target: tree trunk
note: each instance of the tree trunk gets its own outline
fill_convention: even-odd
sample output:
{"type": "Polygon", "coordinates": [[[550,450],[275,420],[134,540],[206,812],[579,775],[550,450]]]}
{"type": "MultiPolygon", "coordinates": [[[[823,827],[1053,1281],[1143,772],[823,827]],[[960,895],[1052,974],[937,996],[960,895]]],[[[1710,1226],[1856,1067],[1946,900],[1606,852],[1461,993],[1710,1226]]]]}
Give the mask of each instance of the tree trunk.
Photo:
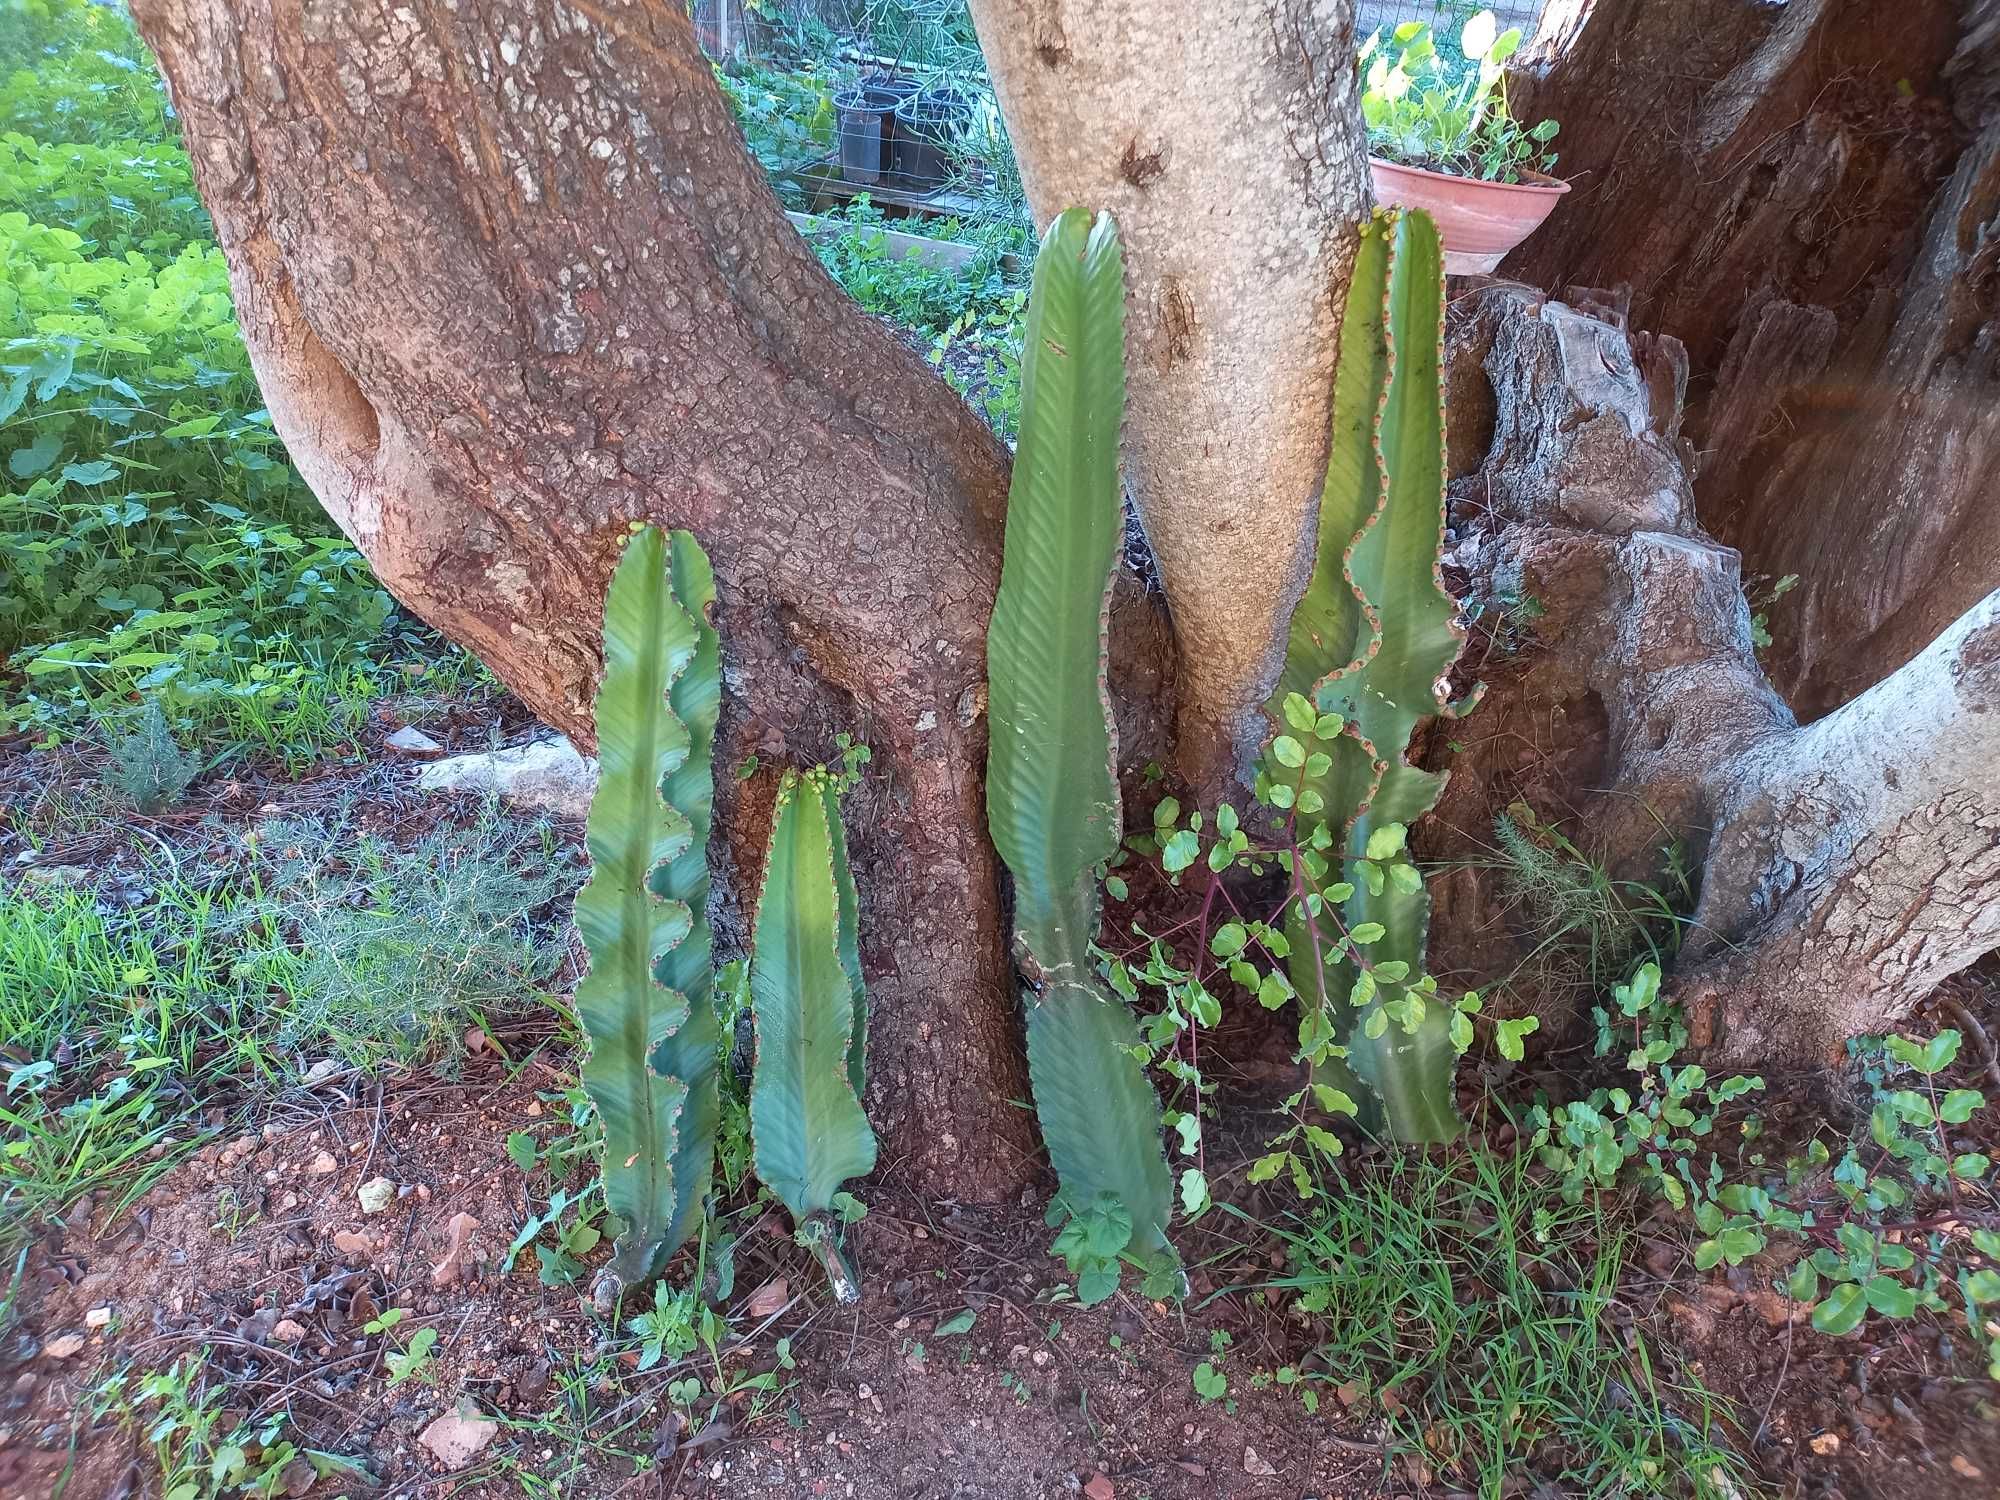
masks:
{"type": "Polygon", "coordinates": [[[1546,25],[1513,99],[1522,118],[1559,118],[1562,174],[1578,184],[1546,228],[1506,262],[1506,273],[1545,287],[1629,285],[1635,321],[1681,340],[1692,364],[1686,429],[1701,456],[1693,484],[1702,520],[1768,579],[1796,573],[1800,588],[1771,612],[1773,675],[1802,713],[1826,712],[1897,668],[2000,581],[2000,380],[1993,249],[2000,222],[2000,2],[1923,0],[1887,7],[1874,0],[1595,0],[1546,25]]]}
{"type": "Polygon", "coordinates": [[[863,887],[863,956],[873,998],[871,1111],[894,1162],[932,1193],[991,1199],[1017,1188],[1034,1168],[1025,1083],[992,854],[983,832],[983,631],[997,582],[1008,461],[999,443],[890,331],[854,310],[792,229],[744,147],[680,6],[613,0],[582,11],[540,0],[427,0],[312,6],[300,0],[141,0],[136,14],[168,77],[231,275],[247,344],[275,423],[301,473],[400,600],[480,656],[545,720],[587,743],[605,580],[633,520],[691,529],[715,559],[728,694],[719,764],[732,769],[755,751],[767,769],[747,782],[721,776],[731,892],[753,891],[776,764],[832,758],[838,731],[874,746],[877,766],[849,809],[863,887]]]}
{"type": "Polygon", "coordinates": [[[1128,390],[1123,469],[1167,593],[1181,654],[1178,763],[1207,798],[1233,794],[1267,728],[1258,709],[1276,677],[1292,606],[1305,587],[1317,501],[1325,473],[1339,313],[1357,225],[1370,203],[1353,81],[1352,0],[1211,0],[1183,8],[1146,0],[972,0],[972,10],[1038,220],[1078,203],[1112,211],[1120,226],[1128,268],[1128,390]]]}
{"type": "Polygon", "coordinates": [[[1661,882],[1669,845],[1699,874],[1679,980],[1698,1035],[1720,1061],[1824,1062],[1852,1035],[1893,1026],[1940,980],[2000,945],[2000,768],[1990,753],[1992,715],[2000,711],[2000,591],[1982,600],[1914,660],[1844,708],[1801,729],[1758,665],[1735,552],[1715,544],[1695,522],[1688,446],[1679,429],[1687,359],[1677,340],[1629,334],[1615,301],[1566,306],[1504,282],[1459,297],[1448,336],[1455,437],[1454,554],[1490,619],[1512,606],[1520,644],[1471,661],[1492,683],[1480,712],[1448,731],[1463,740],[1426,851],[1454,867],[1440,883],[1433,968],[1484,981],[1530,953],[1548,934],[1510,909],[1508,863],[1493,856],[1492,812],[1522,803],[1541,821],[1560,825],[1617,880],[1661,882]]]}
{"type": "MultiPolygon", "coordinates": [[[[725,784],[724,924],[742,924],[777,762],[831,758],[844,731],[877,749],[852,811],[873,1017],[871,1109],[889,1150],[931,1194],[994,1198],[1021,1183],[1034,1161],[993,857],[982,828],[983,636],[997,580],[1007,458],[985,429],[886,329],[852,309],[793,232],[744,148],[678,6],[614,0],[583,13],[542,1],[141,0],[138,18],[171,79],[271,412],[304,476],[401,599],[480,655],[548,721],[587,741],[603,585],[631,520],[691,528],[715,557],[726,662],[725,766],[757,753],[766,770],[725,784]]],[[[1803,731],[1756,661],[1737,558],[1697,525],[1694,449],[1681,434],[1689,361],[1677,339],[1629,334],[1620,303],[1501,285],[1457,297],[1451,318],[1454,560],[1492,617],[1533,602],[1472,668],[1493,681],[1487,708],[1436,734],[1465,740],[1427,847],[1459,861],[1441,885],[1433,968],[1484,979],[1518,939],[1486,847],[1493,810],[1518,800],[1579,825],[1618,876],[1647,875],[1670,840],[1707,865],[1687,993],[1718,1052],[1822,1056],[1845,1028],[1889,1024],[1933,981],[1987,948],[2000,788],[1969,756],[1995,692],[1993,605],[1983,605],[1879,689],[1803,731]],[[1885,763],[1886,727],[1922,719],[1921,763],[1885,763]]],[[[1324,460],[1336,305],[1361,192],[1346,0],[1221,3],[1184,16],[1137,0],[976,0],[976,11],[1039,210],[1080,200],[1118,212],[1130,247],[1133,378],[1126,456],[1184,651],[1181,759],[1203,786],[1224,784],[1263,728],[1255,713],[1298,590],[1324,460]]],[[[1715,360],[1767,325],[1797,382],[1846,340],[1856,292],[1819,257],[1853,241],[1905,275],[1887,206],[1826,228],[1814,253],[1787,248],[1771,226],[1835,195],[1874,138],[1821,144],[1815,193],[1779,195],[1815,120],[1816,26],[1845,0],[1800,0],[1775,27],[1744,0],[1702,0],[1716,50],[1742,87],[1700,83],[1677,111],[1664,80],[1594,130],[1625,145],[1674,209],[1638,239],[1614,236],[1641,185],[1610,172],[1571,222],[1686,267],[1695,290],[1641,289],[1715,360]]],[[[1972,172],[1932,239],[1955,332],[1918,364],[1984,372],[1987,178],[1972,172]]],[[[1126,734],[1158,717],[1161,622],[1127,586],[1114,610],[1114,685],[1126,734]]],[[[1659,9],[1606,3],[1595,57],[1617,63],[1620,19],[1661,27],[1659,9]]],[[[1763,443],[1737,407],[1697,393],[1696,418],[1763,443]]],[[[1923,51],[1914,18],[1882,44],[1923,51]]],[[[1990,417],[1942,412],[1954,440],[1990,417]]],[[[1822,527],[1852,526],[1841,495],[1822,527]]]]}

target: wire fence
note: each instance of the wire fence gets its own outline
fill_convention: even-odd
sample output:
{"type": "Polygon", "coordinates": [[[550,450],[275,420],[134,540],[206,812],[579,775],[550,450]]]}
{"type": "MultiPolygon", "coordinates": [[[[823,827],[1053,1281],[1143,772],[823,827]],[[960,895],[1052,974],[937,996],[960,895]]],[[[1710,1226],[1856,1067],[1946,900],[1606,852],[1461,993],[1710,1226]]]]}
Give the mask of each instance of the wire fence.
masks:
{"type": "Polygon", "coordinates": [[[1482,9],[1494,10],[1501,30],[1516,26],[1531,40],[1548,0],[1430,0],[1358,0],[1356,34],[1363,39],[1376,29],[1387,31],[1407,21],[1428,22],[1441,37],[1455,38],[1465,19],[1482,9]]]}

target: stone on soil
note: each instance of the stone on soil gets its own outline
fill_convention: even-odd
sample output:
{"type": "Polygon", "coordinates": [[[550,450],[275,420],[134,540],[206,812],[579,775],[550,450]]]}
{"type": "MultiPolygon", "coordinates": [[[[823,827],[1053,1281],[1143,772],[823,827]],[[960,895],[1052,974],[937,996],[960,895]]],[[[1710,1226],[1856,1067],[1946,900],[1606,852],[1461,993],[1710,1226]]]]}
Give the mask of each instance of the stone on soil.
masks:
{"type": "Polygon", "coordinates": [[[423,790],[497,796],[521,810],[551,813],[581,821],[586,817],[598,774],[595,760],[582,756],[565,737],[514,748],[448,757],[421,770],[416,783],[423,790]]]}
{"type": "Polygon", "coordinates": [[[414,727],[406,726],[385,737],[384,747],[395,753],[417,759],[435,759],[443,754],[444,747],[437,741],[414,727]]]}
{"type": "Polygon", "coordinates": [[[474,1403],[467,1399],[461,1401],[456,1409],[433,1420],[420,1434],[418,1440],[445,1469],[453,1471],[464,1468],[494,1439],[500,1429],[497,1421],[482,1415],[474,1403]]]}

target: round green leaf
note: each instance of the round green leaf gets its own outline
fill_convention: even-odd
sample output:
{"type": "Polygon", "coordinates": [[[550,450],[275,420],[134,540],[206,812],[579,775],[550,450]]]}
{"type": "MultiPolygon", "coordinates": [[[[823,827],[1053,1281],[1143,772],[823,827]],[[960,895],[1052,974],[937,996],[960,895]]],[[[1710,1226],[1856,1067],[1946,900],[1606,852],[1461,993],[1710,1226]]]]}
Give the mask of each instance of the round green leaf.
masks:
{"type": "Polygon", "coordinates": [[[1832,1288],[1826,1297],[1815,1308],[1811,1317],[1812,1326],[1823,1334],[1836,1337],[1845,1335],[1859,1325],[1867,1310],[1867,1297],[1861,1286],[1851,1283],[1842,1283],[1832,1288]]]}
{"type": "Polygon", "coordinates": [[[1890,1277],[1879,1275],[1870,1279],[1864,1287],[1868,1306],[1884,1316],[1895,1318],[1908,1318],[1916,1312],[1917,1296],[1912,1289],[1890,1277]]]}

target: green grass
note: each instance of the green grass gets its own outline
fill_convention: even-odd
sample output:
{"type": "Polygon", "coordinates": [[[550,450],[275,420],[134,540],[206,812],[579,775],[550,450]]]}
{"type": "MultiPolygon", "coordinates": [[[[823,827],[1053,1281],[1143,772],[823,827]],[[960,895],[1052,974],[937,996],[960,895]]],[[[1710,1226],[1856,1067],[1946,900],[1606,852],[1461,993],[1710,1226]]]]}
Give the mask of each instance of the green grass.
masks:
{"type": "Polygon", "coordinates": [[[561,965],[568,900],[579,878],[576,860],[543,829],[489,813],[467,828],[444,827],[403,847],[358,834],[337,814],[327,826],[301,821],[266,824],[226,875],[200,883],[158,862],[128,888],[57,881],[0,891],[0,1248],[61,1217],[86,1192],[111,1192],[115,1207],[137,1195],[199,1140],[201,1111],[294,1077],[325,1056],[364,1070],[456,1064],[465,1031],[538,1010],[561,965]],[[123,890],[146,890],[138,905],[123,904],[123,890]]]}
{"type": "Polygon", "coordinates": [[[1563,1205],[1533,1179],[1525,1154],[1507,1158],[1476,1147],[1441,1159],[1402,1155],[1357,1175],[1274,1226],[1287,1249],[1287,1273],[1270,1283],[1308,1317],[1316,1343],[1298,1378],[1304,1391],[1358,1390],[1382,1418],[1391,1455],[1418,1455],[1448,1486],[1498,1498],[1511,1480],[1528,1479],[1563,1495],[1722,1496],[1743,1482],[1742,1466],[1717,1437],[1715,1398],[1659,1372],[1619,1300],[1618,1283],[1627,1230],[1593,1204],[1563,1205]]]}

